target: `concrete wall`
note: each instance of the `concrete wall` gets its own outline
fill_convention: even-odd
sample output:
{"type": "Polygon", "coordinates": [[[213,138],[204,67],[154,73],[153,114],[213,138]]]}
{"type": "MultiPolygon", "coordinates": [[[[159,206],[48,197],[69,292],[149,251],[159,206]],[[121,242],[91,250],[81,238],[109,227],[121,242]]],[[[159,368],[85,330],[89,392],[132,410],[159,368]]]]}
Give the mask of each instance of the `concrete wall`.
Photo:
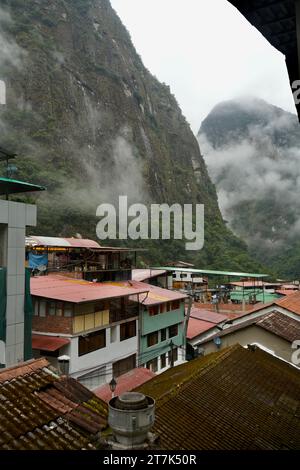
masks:
{"type": "Polygon", "coordinates": [[[184,302],[182,302],[179,310],[168,311],[158,315],[150,316],[148,310],[144,309],[141,313],[140,335],[139,356],[139,365],[143,365],[148,362],[157,357],[158,359],[158,373],[165,370],[170,366],[167,359],[167,367],[161,368],[160,356],[169,352],[170,350],[170,341],[172,340],[173,344],[178,347],[178,358],[177,364],[184,362],[185,358],[185,355],[183,347],[185,342],[184,333],[184,302]],[[148,347],[147,342],[147,335],[154,332],[158,332],[158,342],[155,346],[148,347]],[[171,338],[168,337],[168,327],[178,324],[178,335],[171,338]],[[161,341],[160,330],[167,328],[167,335],[165,341],[161,341]]]}
{"type": "MultiPolygon", "coordinates": [[[[291,347],[291,343],[264,329],[255,325],[253,325],[222,337],[221,338],[222,343],[219,349],[223,349],[234,344],[238,343],[245,347],[249,344],[255,343],[264,347],[273,352],[277,356],[291,363],[291,356],[294,351],[291,347]]],[[[212,340],[206,343],[200,345],[205,350],[205,354],[219,350],[212,340]]]]}
{"type": "MultiPolygon", "coordinates": [[[[112,363],[138,353],[138,336],[120,342],[120,324],[113,327],[106,328],[106,347],[85,355],[78,357],[78,337],[73,337],[70,344],[67,348],[65,354],[70,355],[70,374],[75,378],[88,373],[94,369],[106,365],[107,369],[106,383],[110,381],[112,377],[112,363]],[[112,339],[112,328],[113,328],[114,336],[112,339]]],[[[138,323],[137,325],[137,332],[138,330],[138,323]]]]}
{"type": "Polygon", "coordinates": [[[26,226],[36,226],[36,206],[10,201],[0,200],[0,222],[1,226],[0,233],[0,255],[2,266],[7,266],[7,299],[6,318],[7,322],[6,337],[6,366],[13,365],[24,360],[24,303],[25,281],[25,232],[26,226]]]}

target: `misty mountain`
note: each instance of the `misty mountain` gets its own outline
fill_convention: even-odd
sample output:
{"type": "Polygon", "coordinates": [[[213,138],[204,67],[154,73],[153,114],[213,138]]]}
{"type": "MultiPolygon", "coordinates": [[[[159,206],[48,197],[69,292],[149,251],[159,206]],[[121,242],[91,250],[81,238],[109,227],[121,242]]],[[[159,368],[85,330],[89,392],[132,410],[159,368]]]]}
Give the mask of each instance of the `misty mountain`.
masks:
{"type": "Polygon", "coordinates": [[[219,103],[202,123],[198,138],[211,178],[216,185],[220,207],[223,215],[235,233],[247,241],[252,255],[259,261],[268,265],[282,275],[296,277],[300,276],[300,245],[298,241],[300,232],[300,127],[296,116],[255,97],[219,103]]]}
{"type": "Polygon", "coordinates": [[[206,233],[205,249],[198,253],[184,251],[184,241],[142,242],[150,251],[144,256],[148,262],[166,262],[179,257],[205,265],[247,270],[258,266],[248,257],[246,244],[234,236],[223,221],[218,205],[215,188],[210,179],[196,140],[168,86],[159,82],[144,66],[132,43],[128,32],[107,0],[0,0],[0,79],[6,84],[6,104],[0,107],[1,144],[19,153],[18,165],[20,178],[47,186],[47,191],[37,197],[39,211],[37,232],[49,235],[70,236],[78,232],[83,236],[96,237],[96,208],[101,203],[117,203],[119,195],[128,195],[129,203],[205,203],[206,233]]]}

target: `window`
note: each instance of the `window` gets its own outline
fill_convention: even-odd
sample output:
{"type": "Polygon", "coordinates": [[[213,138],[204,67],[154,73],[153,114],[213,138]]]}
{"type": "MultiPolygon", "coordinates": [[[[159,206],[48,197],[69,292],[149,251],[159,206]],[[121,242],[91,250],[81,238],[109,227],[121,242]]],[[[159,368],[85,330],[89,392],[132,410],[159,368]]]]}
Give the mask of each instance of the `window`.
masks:
{"type": "Polygon", "coordinates": [[[123,341],[133,337],[136,336],[136,322],[134,319],[134,321],[126,323],[121,324],[120,327],[120,341],[123,341]]]}
{"type": "Polygon", "coordinates": [[[92,333],[86,336],[82,336],[78,338],[78,355],[81,356],[106,347],[106,330],[102,330],[94,333],[92,333]]]}
{"type": "Polygon", "coordinates": [[[173,325],[169,327],[169,338],[170,338],[174,337],[178,335],[178,325],[176,324],[177,325],[173,325]]]}
{"type": "Polygon", "coordinates": [[[39,302],[39,314],[41,317],[45,317],[46,315],[46,302],[41,300],[39,302]]]}
{"type": "Polygon", "coordinates": [[[160,356],[161,364],[161,368],[165,368],[166,366],[166,354],[164,354],[160,356]]]}
{"type": "Polygon", "coordinates": [[[161,337],[161,342],[166,340],[166,328],[165,328],[163,329],[162,329],[160,333],[161,337]]]}
{"type": "Polygon", "coordinates": [[[63,314],[63,303],[61,302],[56,302],[56,316],[62,316],[63,314]]]}
{"type": "Polygon", "coordinates": [[[149,307],[148,312],[149,310],[149,315],[152,316],[158,315],[159,313],[159,307],[160,306],[157,305],[149,307]]]}
{"type": "Polygon", "coordinates": [[[156,358],[152,360],[148,362],[147,363],[146,365],[147,369],[148,369],[155,373],[156,371],[157,373],[158,367],[158,358],[156,358]]]}
{"type": "Polygon", "coordinates": [[[71,317],[72,315],[72,304],[70,303],[65,303],[64,306],[64,316],[67,317],[71,317]]]}
{"type": "Polygon", "coordinates": [[[33,305],[34,311],[34,315],[37,316],[39,315],[39,302],[38,300],[34,300],[33,305]]]}
{"type": "Polygon", "coordinates": [[[113,377],[116,378],[128,372],[136,367],[136,356],[135,354],[131,356],[122,360],[118,361],[113,364],[113,377]]]}
{"type": "Polygon", "coordinates": [[[161,314],[166,312],[166,303],[162,304],[160,304],[160,312],[161,314]]]}
{"type": "Polygon", "coordinates": [[[55,302],[49,302],[48,305],[48,314],[51,316],[55,316],[55,302]]]}
{"type": "Polygon", "coordinates": [[[169,359],[169,363],[170,365],[174,365],[174,364],[178,359],[178,349],[177,347],[173,347],[172,351],[169,351],[168,355],[169,359]]]}
{"type": "Polygon", "coordinates": [[[157,344],[158,342],[158,332],[156,332],[149,334],[147,337],[147,347],[150,347],[157,344]]]}
{"type": "Polygon", "coordinates": [[[180,307],[180,301],[178,300],[174,301],[172,301],[171,306],[172,310],[178,310],[180,307]]]}

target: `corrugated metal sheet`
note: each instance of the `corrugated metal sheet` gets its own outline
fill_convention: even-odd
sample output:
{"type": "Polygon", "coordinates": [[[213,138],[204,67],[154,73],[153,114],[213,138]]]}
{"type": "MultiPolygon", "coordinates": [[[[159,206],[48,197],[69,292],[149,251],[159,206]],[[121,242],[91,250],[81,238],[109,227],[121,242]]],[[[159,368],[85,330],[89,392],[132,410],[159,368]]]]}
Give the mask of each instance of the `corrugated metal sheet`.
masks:
{"type": "Polygon", "coordinates": [[[267,274],[251,273],[237,272],[221,271],[213,270],[191,269],[187,268],[165,267],[153,267],[153,269],[164,270],[170,272],[178,272],[196,274],[203,274],[221,276],[225,276],[243,278],[256,278],[260,279],[262,278],[269,277],[269,275],[267,274]]]}
{"type": "MultiPolygon", "coordinates": [[[[123,394],[121,393],[129,392],[142,385],[157,375],[146,368],[136,368],[127,373],[120,376],[116,379],[117,384],[115,392],[116,396],[123,394]]],[[[110,389],[109,384],[106,384],[93,391],[97,396],[108,403],[112,396],[112,393],[110,389]]]]}
{"type": "Polygon", "coordinates": [[[133,287],[138,290],[143,288],[147,291],[148,295],[140,298],[143,305],[149,306],[159,304],[170,301],[175,300],[184,300],[188,296],[179,292],[166,289],[151,285],[143,282],[133,281],[123,281],[116,283],[111,283],[111,285],[116,285],[124,287],[133,287]]]}
{"type": "Polygon", "coordinates": [[[93,249],[100,248],[100,245],[96,241],[88,239],[66,238],[53,237],[37,236],[31,236],[26,238],[26,246],[35,246],[56,247],[60,247],[71,248],[69,247],[78,248],[89,248],[93,249]]]}
{"type": "Polygon", "coordinates": [[[62,347],[70,343],[70,340],[66,338],[62,338],[50,336],[32,334],[32,349],[37,349],[45,351],[56,351],[62,347]]]}
{"type": "Polygon", "coordinates": [[[110,284],[112,283],[95,283],[68,278],[63,276],[53,275],[46,276],[31,277],[31,294],[35,296],[52,299],[75,303],[82,303],[91,301],[135,295],[148,292],[149,289],[147,285],[142,283],[139,286],[128,283],[110,284]]]}
{"type": "Polygon", "coordinates": [[[187,336],[188,339],[192,339],[196,337],[205,332],[215,328],[216,324],[212,323],[206,321],[200,320],[194,318],[190,318],[188,323],[187,336]]]}

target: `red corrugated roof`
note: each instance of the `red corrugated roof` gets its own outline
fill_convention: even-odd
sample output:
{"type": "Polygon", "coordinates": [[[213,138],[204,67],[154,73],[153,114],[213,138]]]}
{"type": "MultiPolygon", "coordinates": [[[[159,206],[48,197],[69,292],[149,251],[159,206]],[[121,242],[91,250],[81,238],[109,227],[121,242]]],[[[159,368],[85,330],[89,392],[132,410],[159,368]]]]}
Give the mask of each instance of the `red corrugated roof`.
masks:
{"type": "Polygon", "coordinates": [[[112,298],[136,295],[141,293],[145,293],[149,290],[147,285],[142,283],[138,285],[128,283],[95,283],[81,280],[77,280],[57,275],[50,275],[46,276],[31,277],[31,295],[74,303],[82,303],[86,302],[112,298]]]}
{"type": "Polygon", "coordinates": [[[227,315],[220,313],[214,312],[207,310],[195,307],[192,307],[190,315],[191,318],[195,318],[195,319],[207,321],[216,324],[225,321],[228,319],[228,315],[227,315]]]}
{"type": "MultiPolygon", "coordinates": [[[[123,393],[131,391],[138,387],[142,385],[157,375],[149,370],[145,368],[136,368],[125,374],[120,376],[116,380],[117,384],[115,394],[117,396],[123,393]]],[[[109,384],[106,384],[93,391],[97,396],[108,403],[112,396],[112,393],[110,389],[109,384]]]]}
{"type": "Polygon", "coordinates": [[[70,340],[66,338],[57,337],[42,335],[33,334],[32,337],[32,348],[47,351],[56,351],[62,347],[70,343],[70,340]]]}
{"type": "Polygon", "coordinates": [[[215,328],[216,325],[213,323],[205,321],[192,318],[190,318],[188,324],[187,335],[187,339],[192,339],[209,330],[215,328]]]}
{"type": "Polygon", "coordinates": [[[99,249],[100,247],[99,243],[93,240],[88,239],[70,238],[49,237],[41,236],[31,236],[26,239],[28,245],[34,244],[36,246],[63,247],[70,248],[68,247],[81,248],[95,248],[99,249]]]}
{"type": "Polygon", "coordinates": [[[124,282],[113,283],[109,283],[111,284],[125,287],[129,285],[133,286],[137,289],[142,289],[143,287],[148,291],[148,295],[140,299],[144,305],[149,306],[159,304],[170,301],[175,300],[182,300],[188,297],[186,296],[188,295],[180,293],[180,292],[162,288],[145,283],[136,281],[122,281],[124,282]]]}

